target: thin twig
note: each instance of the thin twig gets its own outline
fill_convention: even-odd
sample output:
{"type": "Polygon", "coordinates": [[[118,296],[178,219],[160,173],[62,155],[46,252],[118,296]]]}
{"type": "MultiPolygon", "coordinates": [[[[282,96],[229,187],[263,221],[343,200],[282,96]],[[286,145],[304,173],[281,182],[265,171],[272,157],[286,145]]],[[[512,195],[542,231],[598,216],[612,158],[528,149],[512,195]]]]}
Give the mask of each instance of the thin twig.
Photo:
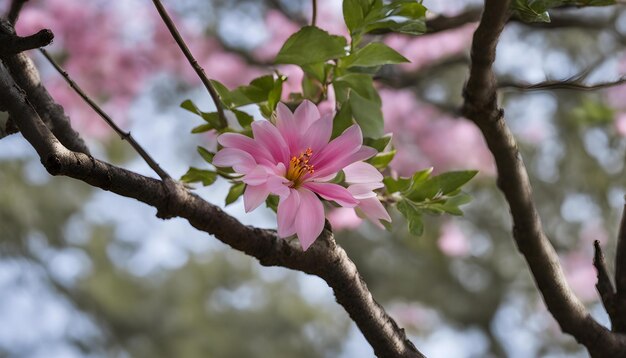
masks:
{"type": "Polygon", "coordinates": [[[216,107],[221,126],[224,128],[227,126],[227,121],[225,116],[222,102],[220,96],[202,68],[194,57],[186,44],[160,0],[152,0],[158,12],[171,34],[189,62],[207,89],[216,107]]]}
{"type": "Polygon", "coordinates": [[[131,145],[150,167],[152,169],[158,174],[161,179],[165,180],[171,178],[147,152],[143,148],[132,136],[130,132],[126,132],[119,128],[109,116],[88,96],[84,92],[70,77],[50,55],[44,49],[40,49],[40,51],[43,55],[63,77],[70,86],[115,132],[120,136],[122,140],[126,140],[131,145]]]}
{"type": "Polygon", "coordinates": [[[579,81],[572,81],[568,80],[560,81],[545,81],[533,84],[510,82],[500,82],[498,86],[500,88],[509,88],[524,91],[556,90],[590,91],[617,86],[626,83],[626,76],[621,76],[618,80],[598,83],[593,85],[588,85],[584,84],[579,81]]]}
{"type": "Polygon", "coordinates": [[[317,2],[316,0],[312,0],[312,15],[311,26],[315,26],[316,25],[317,13],[317,2]]]}
{"type": "Polygon", "coordinates": [[[29,1],[27,0],[12,0],[10,8],[7,17],[8,21],[12,24],[15,25],[16,22],[19,16],[19,14],[25,2],[29,1]]]}

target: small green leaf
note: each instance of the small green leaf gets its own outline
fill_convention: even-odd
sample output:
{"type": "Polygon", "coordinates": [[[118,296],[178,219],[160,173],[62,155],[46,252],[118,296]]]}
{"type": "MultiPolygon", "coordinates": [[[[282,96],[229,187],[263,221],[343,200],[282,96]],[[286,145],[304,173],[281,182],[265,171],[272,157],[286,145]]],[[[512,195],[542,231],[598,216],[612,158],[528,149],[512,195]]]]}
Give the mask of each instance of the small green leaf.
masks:
{"type": "Polygon", "coordinates": [[[344,102],[341,106],[339,110],[335,116],[333,122],[333,127],[332,138],[335,138],[348,128],[354,124],[351,111],[349,102],[344,102]]]}
{"type": "Polygon", "coordinates": [[[279,202],[279,197],[275,195],[269,195],[267,199],[266,200],[266,206],[271,209],[275,212],[277,212],[277,210],[279,202]]]}
{"type": "Polygon", "coordinates": [[[237,121],[242,128],[248,128],[254,120],[252,116],[245,112],[239,110],[233,109],[230,110],[236,115],[237,121]]]}
{"type": "Polygon", "coordinates": [[[303,65],[322,62],[346,56],[346,38],[341,36],[331,35],[327,32],[314,26],[305,26],[296,33],[289,37],[279,52],[274,63],[281,64],[292,64],[303,65]]]}
{"type": "Polygon", "coordinates": [[[188,99],[184,101],[180,104],[181,109],[182,108],[188,110],[188,111],[198,115],[201,115],[203,112],[199,110],[195,104],[190,100],[188,99]]]}
{"type": "Polygon", "coordinates": [[[322,83],[326,81],[327,73],[328,69],[327,64],[323,62],[314,63],[301,66],[304,73],[314,78],[322,83]]]}
{"type": "Polygon", "coordinates": [[[214,126],[210,124],[203,124],[193,128],[191,131],[191,133],[196,134],[206,132],[210,130],[214,129],[214,126]]]}
{"type": "Polygon", "coordinates": [[[382,136],[384,132],[384,126],[383,117],[380,104],[365,98],[355,92],[351,92],[349,101],[352,111],[352,115],[361,128],[364,136],[367,137],[378,138],[382,136]]]}
{"type": "Polygon", "coordinates": [[[409,60],[393,49],[383,43],[377,42],[373,42],[368,44],[354,53],[347,57],[342,61],[342,65],[348,68],[351,67],[366,67],[379,66],[389,64],[394,64],[406,62],[410,62],[409,60]]]}
{"type": "Polygon", "coordinates": [[[459,216],[463,215],[463,211],[458,207],[471,202],[472,198],[469,194],[462,192],[450,198],[440,207],[447,213],[453,215],[459,216]]]}
{"type": "Polygon", "coordinates": [[[209,113],[205,112],[201,112],[201,117],[213,128],[221,128],[221,123],[219,118],[219,114],[216,112],[211,112],[209,113]]]}
{"type": "Polygon", "coordinates": [[[418,236],[422,236],[424,229],[421,212],[410,200],[402,199],[397,204],[397,208],[400,213],[404,216],[408,223],[409,232],[413,235],[418,236]]]}
{"type": "Polygon", "coordinates": [[[277,105],[281,98],[282,94],[282,90],[283,84],[287,78],[281,75],[274,81],[274,86],[268,94],[267,103],[270,110],[273,111],[275,110],[277,105]]]}
{"type": "Polygon", "coordinates": [[[376,139],[370,138],[364,138],[363,145],[371,147],[375,149],[379,152],[380,152],[384,151],[387,146],[390,142],[392,138],[392,134],[388,134],[384,136],[376,139]]]}
{"type": "Polygon", "coordinates": [[[372,158],[368,160],[368,162],[378,169],[382,169],[386,168],[393,159],[396,153],[396,149],[391,151],[377,154],[377,155],[372,158]]]}
{"type": "Polygon", "coordinates": [[[200,155],[207,163],[211,164],[214,156],[215,154],[200,146],[198,146],[197,149],[197,151],[200,155]]]}
{"type": "Polygon", "coordinates": [[[372,76],[367,74],[355,73],[350,73],[345,75],[335,78],[333,85],[335,92],[337,102],[342,103],[347,101],[351,92],[355,92],[365,98],[378,104],[382,103],[380,97],[374,86],[372,76]]]}
{"type": "Polygon", "coordinates": [[[229,205],[236,201],[243,193],[245,188],[245,184],[243,183],[237,183],[232,186],[231,187],[225,199],[225,205],[229,205]]]}
{"type": "Polygon", "coordinates": [[[208,186],[212,184],[216,181],[217,177],[217,173],[212,171],[199,169],[192,167],[187,171],[187,173],[182,176],[180,180],[185,183],[190,183],[201,182],[204,186],[208,186]]]}
{"type": "Polygon", "coordinates": [[[318,80],[311,76],[305,73],[303,77],[302,82],[303,94],[304,98],[311,100],[313,102],[317,102],[321,95],[323,90],[322,84],[318,80]]]}
{"type": "Polygon", "coordinates": [[[478,172],[474,170],[469,171],[456,171],[443,173],[417,185],[412,185],[408,193],[406,193],[406,197],[417,202],[427,199],[432,199],[436,197],[451,194],[460,189],[460,187],[473,178],[478,172]]]}
{"type": "Polygon", "coordinates": [[[411,182],[411,178],[404,178],[400,177],[397,179],[395,179],[391,177],[386,177],[382,180],[385,185],[387,192],[390,193],[400,192],[405,190],[409,187],[411,182]]]}

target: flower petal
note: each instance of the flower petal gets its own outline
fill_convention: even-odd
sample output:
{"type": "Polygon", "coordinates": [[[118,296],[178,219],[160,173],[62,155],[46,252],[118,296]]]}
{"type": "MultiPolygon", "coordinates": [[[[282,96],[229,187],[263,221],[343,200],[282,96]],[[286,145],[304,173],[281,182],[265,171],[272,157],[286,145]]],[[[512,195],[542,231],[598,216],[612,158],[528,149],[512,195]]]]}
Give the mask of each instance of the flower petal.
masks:
{"type": "Polygon", "coordinates": [[[257,167],[247,173],[241,180],[245,183],[249,185],[256,186],[264,184],[268,181],[268,175],[269,175],[268,171],[264,166],[258,165],[257,167]]]}
{"type": "Polygon", "coordinates": [[[249,153],[259,163],[268,164],[273,162],[272,157],[269,152],[262,147],[253,139],[244,135],[235,133],[224,133],[217,138],[218,143],[227,148],[235,148],[249,153]]]}
{"type": "Polygon", "coordinates": [[[270,175],[266,183],[267,187],[270,192],[279,196],[282,198],[288,196],[290,192],[290,188],[285,184],[290,181],[282,176],[274,175],[270,175]]]}
{"type": "Polygon", "coordinates": [[[384,187],[384,184],[379,182],[373,183],[367,183],[353,184],[349,186],[347,190],[352,194],[354,198],[359,200],[369,198],[375,197],[376,193],[373,190],[384,187]]]}
{"type": "Polygon", "coordinates": [[[303,186],[318,194],[322,197],[327,200],[331,200],[336,202],[340,205],[346,207],[354,207],[358,202],[348,190],[340,185],[332,183],[310,182],[305,182],[303,186]]]}
{"type": "Polygon", "coordinates": [[[289,152],[287,144],[277,128],[269,122],[264,120],[262,120],[253,122],[251,126],[252,128],[254,138],[257,143],[268,150],[274,160],[274,163],[282,162],[287,163],[289,159],[289,152]]]}
{"type": "Polygon", "coordinates": [[[300,128],[300,133],[305,133],[314,122],[320,119],[320,114],[317,106],[308,100],[304,100],[296,109],[294,113],[294,117],[296,125],[300,128]]]}
{"type": "Polygon", "coordinates": [[[314,153],[322,149],[329,141],[332,133],[333,122],[333,118],[330,114],[324,116],[313,123],[308,129],[302,139],[303,142],[305,143],[304,148],[298,148],[302,150],[307,148],[311,148],[314,153]]]}
{"type": "Polygon", "coordinates": [[[298,238],[304,251],[306,251],[313,243],[321,233],[324,227],[324,209],[322,203],[314,193],[307,189],[303,188],[299,189],[300,203],[295,220],[295,225],[298,238]]]}
{"type": "Polygon", "coordinates": [[[279,131],[289,147],[290,152],[292,153],[300,149],[296,146],[298,146],[300,139],[300,129],[295,121],[293,114],[287,106],[283,103],[279,102],[276,109],[276,126],[279,131]]]}
{"type": "MultiPolygon", "coordinates": [[[[361,148],[362,142],[362,133],[359,125],[353,125],[347,129],[338,137],[333,140],[321,150],[318,154],[314,154],[311,159],[311,163],[315,166],[315,173],[311,176],[312,178],[325,176],[337,172],[344,167],[340,165],[343,163],[361,148]]],[[[350,164],[351,162],[343,165],[350,164]]]]}
{"type": "Polygon", "coordinates": [[[262,184],[257,186],[248,185],[244,193],[244,207],[246,212],[249,212],[255,209],[262,203],[266,200],[270,192],[266,185],[262,184]]]}
{"type": "Polygon", "coordinates": [[[360,161],[348,165],[345,167],[343,169],[345,176],[345,181],[349,183],[369,183],[380,182],[384,179],[382,175],[373,165],[360,161]]]}
{"type": "Polygon", "coordinates": [[[224,148],[216,153],[213,159],[213,165],[220,167],[233,167],[234,170],[239,173],[246,173],[254,169],[257,165],[253,157],[248,153],[242,150],[234,148],[224,148]]]}
{"type": "Polygon", "coordinates": [[[280,199],[277,212],[278,230],[278,236],[284,238],[292,235],[296,233],[295,221],[296,213],[297,213],[300,202],[298,191],[290,188],[288,196],[280,199]]]}
{"type": "Polygon", "coordinates": [[[378,199],[379,198],[368,198],[360,200],[358,207],[365,215],[366,217],[379,227],[383,227],[379,220],[383,220],[391,222],[391,218],[384,207],[378,199]]]}

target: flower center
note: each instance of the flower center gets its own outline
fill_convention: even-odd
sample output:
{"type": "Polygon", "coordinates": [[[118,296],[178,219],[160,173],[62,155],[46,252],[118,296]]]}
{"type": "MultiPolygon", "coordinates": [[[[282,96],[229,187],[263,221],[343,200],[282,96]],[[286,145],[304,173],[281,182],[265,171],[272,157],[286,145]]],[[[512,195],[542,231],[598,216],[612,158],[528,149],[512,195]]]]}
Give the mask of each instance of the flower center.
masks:
{"type": "Polygon", "coordinates": [[[307,173],[312,174],[314,173],[314,165],[308,164],[313,152],[311,148],[307,148],[299,157],[294,156],[290,159],[289,166],[286,173],[285,177],[293,183],[291,187],[296,188],[302,183],[304,175],[307,173]]]}

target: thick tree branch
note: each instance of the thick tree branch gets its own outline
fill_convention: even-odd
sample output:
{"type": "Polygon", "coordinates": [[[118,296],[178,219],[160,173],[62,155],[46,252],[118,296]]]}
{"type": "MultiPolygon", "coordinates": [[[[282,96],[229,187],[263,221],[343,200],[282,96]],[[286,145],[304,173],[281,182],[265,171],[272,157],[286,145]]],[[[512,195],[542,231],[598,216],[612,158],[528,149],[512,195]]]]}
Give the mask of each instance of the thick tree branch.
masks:
{"type": "MultiPolygon", "coordinates": [[[[89,154],[89,150],[82,139],[72,128],[69,119],[65,114],[63,108],[56,103],[41,83],[39,74],[30,58],[25,53],[17,53],[16,55],[8,56],[1,59],[10,72],[13,78],[19,87],[26,92],[30,102],[41,115],[43,120],[61,142],[65,146],[71,150],[89,154]]],[[[4,20],[0,20],[2,24],[1,29],[2,34],[15,37],[13,27],[4,20]]],[[[10,117],[10,125],[14,120],[10,117]]]]}
{"type": "Polygon", "coordinates": [[[115,132],[119,135],[122,140],[126,140],[153,170],[163,180],[171,178],[132,136],[129,132],[124,131],[116,125],[109,115],[105,112],[88,96],[84,92],[70,77],[50,55],[44,49],[40,49],[40,51],[43,55],[61,75],[71,87],[115,132]]]}
{"type": "Polygon", "coordinates": [[[140,175],[98,160],[88,155],[68,150],[55,137],[39,117],[25,94],[0,65],[0,101],[14,118],[22,134],[37,151],[43,164],[51,174],[68,176],[122,196],[133,198],[156,208],[158,217],[163,218],[179,217],[187,219],[193,227],[213,235],[222,242],[257,259],[265,266],[281,266],[319,276],[326,281],[333,290],[337,299],[360,329],[379,357],[424,357],[406,337],[404,332],[374,299],[361,278],[355,266],[342,248],[336,245],[331,231],[327,228],[318,240],[306,252],[302,251],[297,240],[287,240],[278,238],[274,230],[266,230],[245,226],[218,208],[190,192],[180,184],[169,179],[162,181],[140,175]]]}
{"type": "Polygon", "coordinates": [[[0,58],[4,58],[15,55],[21,52],[45,46],[51,43],[54,37],[53,33],[47,29],[43,29],[32,35],[21,37],[16,35],[5,26],[9,24],[2,20],[2,25],[3,29],[0,33],[0,58]]]}
{"type": "Polygon", "coordinates": [[[222,127],[227,127],[227,120],[224,113],[223,103],[220,96],[202,68],[192,54],[163,5],[160,0],[152,0],[160,16],[178,45],[184,54],[186,58],[208,91],[215,105],[222,127]]]}
{"type": "Polygon", "coordinates": [[[513,221],[513,234],[516,244],[526,260],[541,294],[548,308],[563,330],[575,337],[577,341],[586,346],[592,356],[603,357],[621,356],[626,352],[626,340],[622,336],[613,334],[594,320],[568,286],[556,253],[543,230],[540,218],[532,198],[532,191],[527,172],[520,154],[515,140],[504,120],[503,112],[497,105],[497,84],[492,65],[495,60],[497,43],[501,32],[508,19],[510,1],[486,0],[480,23],[474,35],[472,44],[470,76],[464,90],[463,114],[479,127],[496,162],[498,174],[498,186],[505,196],[509,204],[513,221]]]}

